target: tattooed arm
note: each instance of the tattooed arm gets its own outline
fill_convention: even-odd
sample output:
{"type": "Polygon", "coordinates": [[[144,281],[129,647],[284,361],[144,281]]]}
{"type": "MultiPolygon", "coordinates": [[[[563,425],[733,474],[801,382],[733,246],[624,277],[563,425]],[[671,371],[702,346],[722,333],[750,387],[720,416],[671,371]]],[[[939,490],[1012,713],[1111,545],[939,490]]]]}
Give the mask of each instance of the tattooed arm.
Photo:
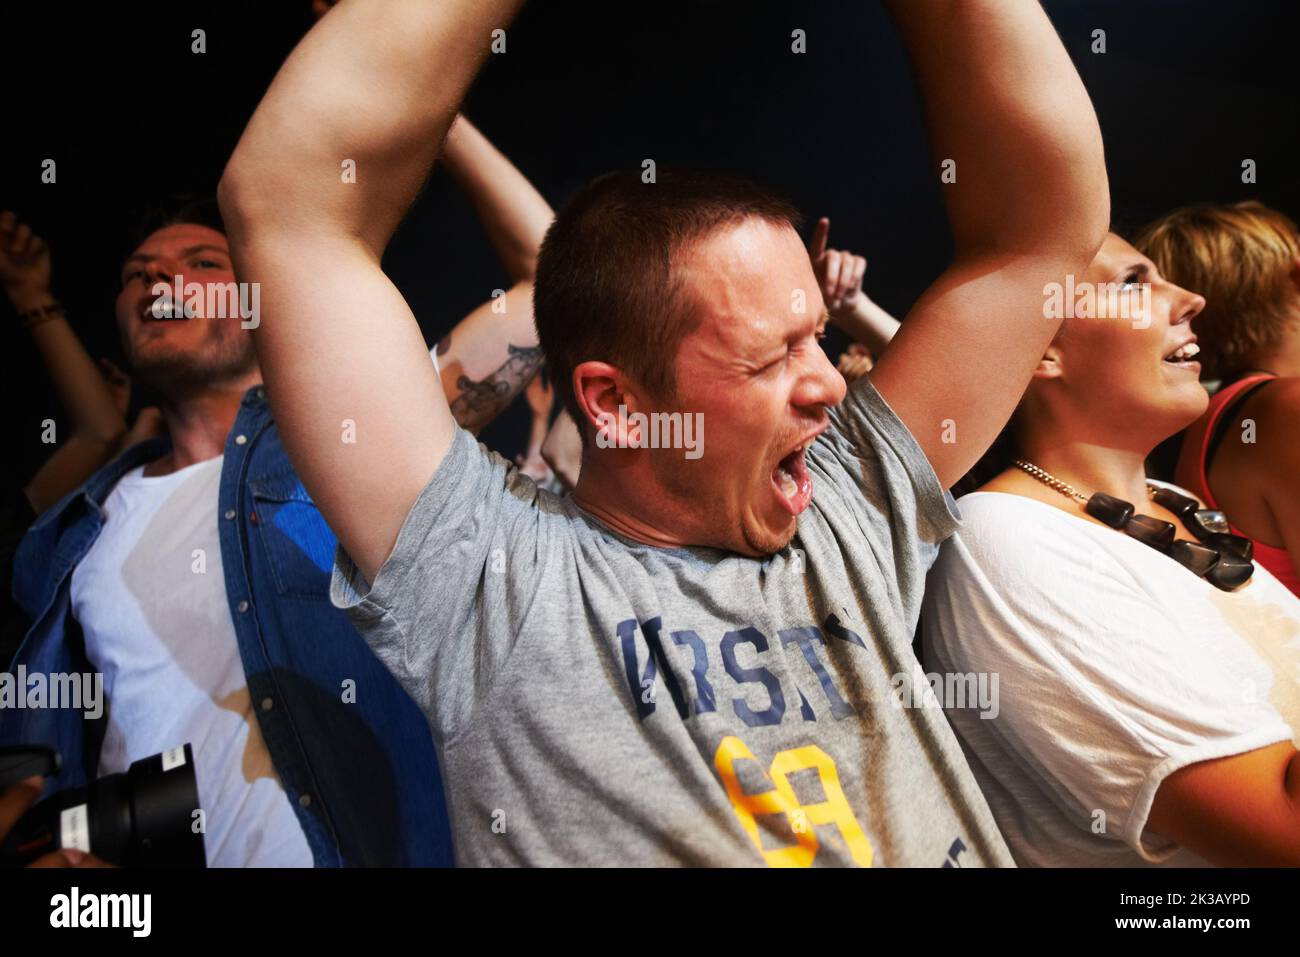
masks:
{"type": "Polygon", "coordinates": [[[475,434],[482,430],[522,392],[543,364],[542,352],[538,345],[532,310],[532,282],[520,282],[503,294],[480,306],[463,319],[438,344],[433,351],[438,365],[443,391],[457,424],[475,434]]]}
{"type": "Polygon", "coordinates": [[[453,415],[460,426],[476,434],[510,404],[518,394],[524,390],[543,364],[543,357],[539,345],[519,346],[509,343],[503,343],[508,356],[498,368],[480,379],[466,373],[459,361],[442,368],[442,381],[453,415]]]}
{"type": "Polygon", "coordinates": [[[443,156],[446,168],[469,198],[502,262],[517,285],[465,317],[435,348],[444,391],[457,423],[470,432],[478,433],[525,389],[543,362],[533,321],[531,282],[541,241],[555,213],[526,177],[464,117],[459,115],[448,133],[443,156]]]}

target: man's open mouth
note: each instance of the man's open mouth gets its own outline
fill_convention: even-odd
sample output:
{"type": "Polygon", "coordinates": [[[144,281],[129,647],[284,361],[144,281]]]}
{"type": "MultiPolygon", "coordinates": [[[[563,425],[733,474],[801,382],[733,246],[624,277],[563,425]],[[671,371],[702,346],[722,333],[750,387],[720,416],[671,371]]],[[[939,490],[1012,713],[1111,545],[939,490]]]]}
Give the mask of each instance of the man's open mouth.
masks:
{"type": "Polygon", "coordinates": [[[805,460],[805,453],[811,441],[802,443],[780,461],[772,474],[772,481],[779,497],[791,514],[797,516],[807,507],[812,497],[812,478],[805,460]]]}
{"type": "Polygon", "coordinates": [[[160,322],[182,320],[187,318],[182,304],[176,301],[173,297],[164,295],[148,302],[140,309],[139,316],[143,322],[160,322]]]}

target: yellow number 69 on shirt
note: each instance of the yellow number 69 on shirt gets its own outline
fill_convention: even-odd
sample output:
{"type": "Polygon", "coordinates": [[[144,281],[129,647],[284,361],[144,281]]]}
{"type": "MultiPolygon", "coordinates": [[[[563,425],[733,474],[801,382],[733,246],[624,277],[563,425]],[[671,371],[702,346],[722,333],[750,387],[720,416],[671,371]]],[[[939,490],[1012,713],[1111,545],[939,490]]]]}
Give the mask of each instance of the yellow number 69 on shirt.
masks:
{"type": "Polygon", "coordinates": [[[778,752],[767,771],[774,789],[758,794],[747,794],[741,787],[734,768],[735,762],[742,759],[757,760],[745,744],[736,736],[727,736],[720,743],[715,756],[715,765],[740,823],[768,864],[775,867],[810,867],[819,849],[815,826],[833,824],[837,826],[856,865],[871,867],[873,851],[870,843],[857,821],[840,785],[835,764],[827,754],[814,744],[778,752]],[[785,813],[796,840],[795,844],[772,849],[764,849],[756,815],[785,813]],[[801,805],[788,778],[796,771],[817,770],[824,800],[815,804],[801,805]]]}

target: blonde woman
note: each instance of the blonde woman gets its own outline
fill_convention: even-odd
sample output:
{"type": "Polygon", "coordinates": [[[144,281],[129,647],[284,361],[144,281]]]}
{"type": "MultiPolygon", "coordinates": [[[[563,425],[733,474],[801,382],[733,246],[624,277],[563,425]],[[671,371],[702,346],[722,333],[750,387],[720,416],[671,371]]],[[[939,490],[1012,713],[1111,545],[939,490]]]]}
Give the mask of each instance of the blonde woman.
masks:
{"type": "Polygon", "coordinates": [[[1193,325],[1199,339],[1204,377],[1222,382],[1205,413],[1187,432],[1177,470],[1177,481],[1234,518],[1234,530],[1253,539],[1255,559],[1295,593],[1300,595],[1300,233],[1292,219],[1256,201],[1225,205],[1198,205],[1178,209],[1147,227],[1136,243],[1172,281],[1200,292],[1207,304],[1193,325]]]}

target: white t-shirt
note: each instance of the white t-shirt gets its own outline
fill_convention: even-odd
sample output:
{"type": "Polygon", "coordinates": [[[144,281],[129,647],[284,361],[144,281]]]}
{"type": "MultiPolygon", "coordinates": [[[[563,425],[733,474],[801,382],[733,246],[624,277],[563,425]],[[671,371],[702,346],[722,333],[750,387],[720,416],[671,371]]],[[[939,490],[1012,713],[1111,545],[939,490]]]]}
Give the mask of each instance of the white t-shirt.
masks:
{"type": "Polygon", "coordinates": [[[1159,552],[1116,530],[1021,495],[980,492],[960,499],[964,527],[946,543],[929,577],[922,617],[926,671],[997,675],[999,695],[995,716],[984,717],[973,707],[945,709],[1018,864],[1083,866],[1204,865],[1204,860],[1145,829],[1156,788],[1173,771],[1197,762],[1241,753],[1300,736],[1300,601],[1261,566],[1237,592],[1223,592],[1159,552]]]}
{"type": "Polygon", "coordinates": [[[270,760],[251,704],[227,600],[218,533],[218,496],[222,456],[158,477],[144,477],[140,467],[122,477],[105,502],[106,521],[97,540],[72,574],[72,609],[85,634],[87,657],[103,678],[109,705],[99,775],[125,771],[132,762],[187,742],[192,743],[199,796],[205,815],[205,846],[209,867],[312,866],[313,860],[306,839],[270,760]]]}

